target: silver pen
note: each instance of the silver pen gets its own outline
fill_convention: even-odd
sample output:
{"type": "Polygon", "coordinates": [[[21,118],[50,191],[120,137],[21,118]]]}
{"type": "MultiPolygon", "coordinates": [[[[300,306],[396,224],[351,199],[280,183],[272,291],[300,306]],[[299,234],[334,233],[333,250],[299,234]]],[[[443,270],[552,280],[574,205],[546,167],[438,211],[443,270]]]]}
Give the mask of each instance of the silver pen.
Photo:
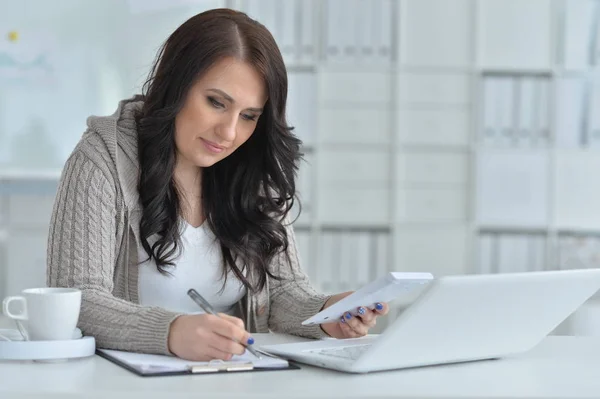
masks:
{"type": "MultiPolygon", "coordinates": [[[[187,293],[194,302],[207,313],[220,317],[214,310],[208,301],[205,300],[196,290],[192,288],[193,289],[189,289],[187,293]]],[[[262,358],[259,353],[253,348],[251,346],[245,345],[242,343],[248,351],[252,353],[256,357],[261,360],[262,358]]]]}

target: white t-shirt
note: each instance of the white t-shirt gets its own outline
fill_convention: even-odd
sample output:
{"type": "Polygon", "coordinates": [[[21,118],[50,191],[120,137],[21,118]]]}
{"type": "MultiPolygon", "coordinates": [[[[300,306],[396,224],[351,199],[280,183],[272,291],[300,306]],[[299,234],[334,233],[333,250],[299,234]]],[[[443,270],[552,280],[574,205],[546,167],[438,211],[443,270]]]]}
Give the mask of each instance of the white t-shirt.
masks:
{"type": "Polygon", "coordinates": [[[171,311],[192,314],[204,312],[187,294],[188,289],[193,288],[205,298],[217,312],[232,314],[236,303],[245,295],[246,289],[241,282],[233,273],[229,272],[224,290],[220,292],[223,287],[222,270],[222,256],[218,241],[205,222],[200,227],[194,227],[182,220],[183,230],[181,239],[182,243],[178,250],[179,255],[173,260],[175,267],[164,267],[171,275],[160,274],[154,261],[149,261],[147,254],[140,245],[137,259],[144,262],[139,265],[139,273],[138,288],[140,304],[147,306],[157,306],[171,311]]]}

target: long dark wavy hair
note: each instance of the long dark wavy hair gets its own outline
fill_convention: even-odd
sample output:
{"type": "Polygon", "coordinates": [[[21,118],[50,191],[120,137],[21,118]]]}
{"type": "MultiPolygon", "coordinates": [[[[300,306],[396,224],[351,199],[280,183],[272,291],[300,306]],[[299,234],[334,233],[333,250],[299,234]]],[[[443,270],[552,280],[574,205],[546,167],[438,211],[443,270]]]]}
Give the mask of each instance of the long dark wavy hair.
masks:
{"type": "Polygon", "coordinates": [[[288,238],[283,221],[297,199],[295,185],[301,143],[285,120],[288,84],[286,68],[275,40],[266,28],[243,13],[227,9],[214,9],[193,16],[172,33],[161,48],[143,90],[144,105],[136,117],[139,139],[139,159],[141,171],[138,189],[143,209],[140,226],[141,242],[150,259],[154,260],[160,272],[167,273],[165,266],[173,266],[181,244],[180,219],[181,215],[180,194],[174,180],[174,169],[176,162],[175,117],[182,108],[190,88],[213,64],[225,57],[233,57],[252,65],[265,81],[268,98],[252,136],[232,154],[212,166],[203,169],[201,183],[202,207],[207,223],[219,242],[223,258],[223,287],[229,270],[250,290],[263,290],[268,276],[278,279],[269,266],[273,259],[283,252],[287,254],[288,238]],[[247,270],[256,280],[254,287],[244,275],[247,270]],[[154,235],[159,239],[150,245],[149,239],[154,235]]]}

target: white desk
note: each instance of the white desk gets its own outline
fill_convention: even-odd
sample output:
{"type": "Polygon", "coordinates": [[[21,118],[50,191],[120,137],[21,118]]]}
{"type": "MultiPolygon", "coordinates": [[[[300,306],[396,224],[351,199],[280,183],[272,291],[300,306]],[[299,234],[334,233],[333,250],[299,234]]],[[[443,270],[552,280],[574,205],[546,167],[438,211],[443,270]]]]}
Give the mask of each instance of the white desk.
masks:
{"type": "MultiPolygon", "coordinates": [[[[600,398],[600,338],[585,337],[551,336],[528,354],[508,359],[359,375],[352,375],[305,366],[298,370],[208,375],[157,377],[147,378],[139,377],[98,356],[59,364],[41,364],[14,362],[0,362],[0,399],[23,398],[103,398],[118,399],[239,398],[434,398],[600,398]]],[[[293,337],[256,335],[258,343],[292,342],[293,337]]]]}

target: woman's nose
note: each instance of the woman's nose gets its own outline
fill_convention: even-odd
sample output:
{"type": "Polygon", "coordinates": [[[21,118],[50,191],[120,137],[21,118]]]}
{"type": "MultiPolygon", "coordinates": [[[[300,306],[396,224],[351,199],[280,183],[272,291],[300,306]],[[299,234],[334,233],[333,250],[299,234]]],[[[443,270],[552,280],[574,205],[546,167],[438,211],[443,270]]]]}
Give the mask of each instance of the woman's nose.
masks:
{"type": "Polygon", "coordinates": [[[232,118],[223,121],[219,126],[217,133],[219,137],[225,141],[232,142],[235,140],[236,134],[236,127],[237,119],[232,118]]]}

